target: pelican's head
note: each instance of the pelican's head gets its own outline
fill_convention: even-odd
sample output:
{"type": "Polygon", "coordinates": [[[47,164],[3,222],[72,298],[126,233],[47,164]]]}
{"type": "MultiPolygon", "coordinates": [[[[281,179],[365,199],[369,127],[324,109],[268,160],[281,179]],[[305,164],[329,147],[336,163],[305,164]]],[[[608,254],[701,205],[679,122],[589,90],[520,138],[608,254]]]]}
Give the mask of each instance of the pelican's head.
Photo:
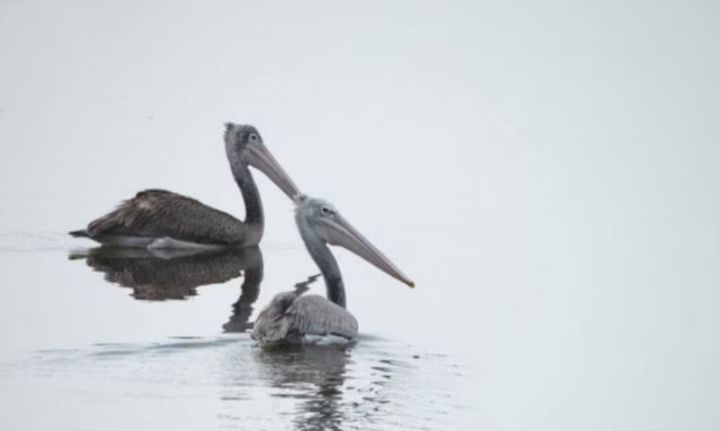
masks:
{"type": "Polygon", "coordinates": [[[242,125],[226,122],[224,139],[226,147],[226,153],[234,172],[237,167],[252,166],[262,172],[276,184],[290,199],[295,200],[301,193],[292,180],[269,151],[265,145],[261,136],[255,127],[248,125],[242,125]]]}
{"type": "Polygon", "coordinates": [[[301,234],[309,247],[308,238],[316,238],[327,244],[340,246],[354,253],[384,272],[413,288],[415,283],[405,275],[382,253],[350,224],[331,203],[321,199],[300,195],[296,200],[296,221],[301,234]]]}

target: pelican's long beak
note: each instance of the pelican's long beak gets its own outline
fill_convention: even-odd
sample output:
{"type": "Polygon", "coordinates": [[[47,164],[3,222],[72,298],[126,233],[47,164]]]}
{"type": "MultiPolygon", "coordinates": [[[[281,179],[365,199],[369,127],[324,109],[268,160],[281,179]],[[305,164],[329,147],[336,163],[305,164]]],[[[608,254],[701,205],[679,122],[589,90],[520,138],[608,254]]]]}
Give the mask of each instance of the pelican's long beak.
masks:
{"type": "Polygon", "coordinates": [[[248,143],[248,163],[262,172],[292,200],[295,201],[301,193],[293,181],[273,156],[264,144],[260,143],[248,143]]]}
{"type": "Polygon", "coordinates": [[[333,245],[337,245],[347,249],[361,257],[379,269],[391,276],[406,284],[412,288],[416,285],[405,275],[385,256],[371,243],[351,225],[340,216],[337,213],[334,220],[323,218],[319,220],[319,232],[325,241],[333,245]]]}

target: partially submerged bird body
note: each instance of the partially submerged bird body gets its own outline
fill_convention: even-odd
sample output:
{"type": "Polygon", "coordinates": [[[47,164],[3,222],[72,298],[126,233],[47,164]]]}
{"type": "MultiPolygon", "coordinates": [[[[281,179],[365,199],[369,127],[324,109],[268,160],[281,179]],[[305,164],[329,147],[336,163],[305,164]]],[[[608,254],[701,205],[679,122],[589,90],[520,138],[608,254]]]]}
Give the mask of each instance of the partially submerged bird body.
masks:
{"type": "Polygon", "coordinates": [[[284,292],[275,296],[270,305],[263,309],[257,319],[253,329],[252,337],[264,345],[281,344],[317,344],[321,345],[338,344],[347,344],[353,342],[358,332],[358,323],[354,316],[338,305],[331,302],[319,295],[306,295],[295,292],[284,292]]]}
{"type": "Polygon", "coordinates": [[[358,333],[358,321],[346,308],[346,296],[343,280],[337,263],[327,244],[341,246],[353,252],[386,273],[413,287],[413,283],[387,258],[341,216],[333,206],[326,201],[302,196],[297,200],[296,223],[306,248],[321,271],[326,284],[327,298],[317,295],[303,295],[298,292],[284,292],[275,296],[267,307],[263,309],[257,318],[252,335],[261,345],[268,346],[287,344],[353,344],[358,333]]]}
{"type": "Polygon", "coordinates": [[[242,247],[258,245],[263,235],[264,227],[264,215],[260,194],[249,167],[254,166],[265,174],[292,199],[299,193],[296,186],[267,149],[256,129],[252,126],[227,124],[225,135],[226,152],[234,178],[241,192],[246,210],[246,217],[243,222],[229,214],[206,205],[192,198],[166,190],[150,189],[140,192],[134,197],[121,203],[115,210],[91,222],[86,229],[69,232],[76,237],[87,237],[106,245],[157,248],[184,248],[188,247],[203,248],[242,247]]]}

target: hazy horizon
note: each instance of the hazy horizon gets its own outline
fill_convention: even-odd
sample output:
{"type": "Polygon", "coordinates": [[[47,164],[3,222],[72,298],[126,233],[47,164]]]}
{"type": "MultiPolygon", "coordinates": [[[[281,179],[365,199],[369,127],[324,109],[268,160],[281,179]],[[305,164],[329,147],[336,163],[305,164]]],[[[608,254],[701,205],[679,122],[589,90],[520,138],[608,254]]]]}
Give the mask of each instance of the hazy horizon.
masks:
{"type": "MultiPolygon", "coordinates": [[[[714,402],[719,396],[720,133],[715,123],[720,113],[720,6],[710,2],[400,2],[121,2],[0,0],[0,256],[0,382],[0,425],[3,429],[92,428],[109,426],[103,417],[119,417],[116,427],[170,425],[180,429],[243,428],[243,419],[256,428],[279,429],[291,415],[299,429],[308,405],[321,400],[313,374],[290,375],[255,351],[244,333],[232,344],[215,344],[238,293],[239,280],[203,289],[185,301],[152,303],[135,300],[78,261],[67,261],[67,251],[92,245],[65,236],[144,188],[163,188],[182,193],[243,218],[244,209],[225,157],[222,138],[224,121],[254,124],[277,159],[304,192],[329,200],[418,284],[412,291],[342,250],[336,252],[348,290],[348,304],[367,339],[340,361],[346,368],[331,410],[336,428],[401,429],[421,425],[434,430],[482,425],[488,429],[715,430],[720,424],[714,402]],[[180,350],[167,363],[150,348],[179,336],[197,337],[209,346],[180,350]],[[382,414],[364,419],[352,415],[365,390],[372,391],[382,414]],[[132,354],[103,362],[104,344],[129,343],[132,354]],[[63,361],[67,349],[85,359],[63,361]]],[[[258,172],[267,222],[262,248],[266,268],[257,307],[316,271],[294,227],[291,202],[258,172]]]]}

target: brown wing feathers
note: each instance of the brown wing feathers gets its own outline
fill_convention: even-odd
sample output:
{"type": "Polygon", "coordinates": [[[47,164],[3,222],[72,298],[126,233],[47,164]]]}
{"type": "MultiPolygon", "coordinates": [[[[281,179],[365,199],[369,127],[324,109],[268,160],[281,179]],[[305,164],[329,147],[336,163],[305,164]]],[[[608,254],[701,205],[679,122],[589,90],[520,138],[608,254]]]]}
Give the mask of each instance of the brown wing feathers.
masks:
{"type": "Polygon", "coordinates": [[[205,205],[195,199],[164,190],[151,189],[140,192],[133,198],[122,202],[116,209],[106,215],[95,220],[88,225],[88,231],[91,236],[110,235],[127,235],[149,237],[169,237],[186,241],[229,244],[241,243],[245,226],[233,216],[205,205]]]}

